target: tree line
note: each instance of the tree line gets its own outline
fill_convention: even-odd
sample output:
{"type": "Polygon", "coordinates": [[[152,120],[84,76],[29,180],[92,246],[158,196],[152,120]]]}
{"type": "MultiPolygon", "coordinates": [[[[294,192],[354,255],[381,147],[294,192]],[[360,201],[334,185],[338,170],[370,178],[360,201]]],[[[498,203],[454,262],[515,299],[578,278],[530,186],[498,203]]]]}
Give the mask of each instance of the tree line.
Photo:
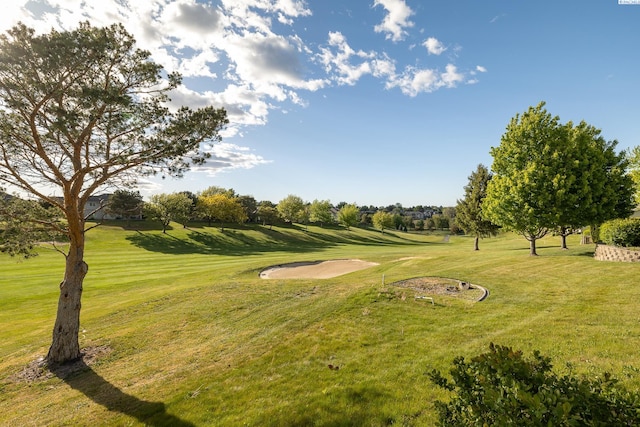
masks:
{"type": "Polygon", "coordinates": [[[317,224],[321,227],[339,225],[348,229],[355,226],[373,227],[381,231],[388,230],[423,230],[448,229],[455,226],[455,209],[451,207],[426,207],[421,206],[405,209],[399,203],[385,207],[359,206],[342,202],[335,206],[328,200],[314,200],[308,203],[298,196],[290,194],[276,203],[267,200],[258,202],[252,195],[239,195],[234,190],[215,186],[211,186],[198,193],[184,191],[152,195],[146,203],[139,192],[125,189],[117,190],[110,196],[104,209],[111,216],[127,220],[144,217],[161,223],[164,233],[171,222],[176,222],[186,227],[192,221],[205,221],[210,225],[218,223],[222,231],[227,224],[241,224],[247,222],[259,223],[269,227],[281,223],[317,224]]]}

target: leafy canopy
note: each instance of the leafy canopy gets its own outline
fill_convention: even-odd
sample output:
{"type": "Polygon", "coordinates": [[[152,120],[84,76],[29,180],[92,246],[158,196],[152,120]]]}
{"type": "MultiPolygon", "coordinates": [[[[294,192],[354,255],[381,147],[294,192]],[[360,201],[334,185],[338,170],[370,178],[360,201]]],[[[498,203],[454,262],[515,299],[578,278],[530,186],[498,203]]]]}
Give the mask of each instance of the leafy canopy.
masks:
{"type": "Polygon", "coordinates": [[[198,211],[205,217],[220,222],[222,229],[224,223],[241,223],[247,220],[247,216],[243,207],[237,198],[229,196],[227,193],[218,193],[206,196],[200,196],[198,199],[198,211]]]}
{"type": "Polygon", "coordinates": [[[382,232],[384,232],[384,229],[392,229],[394,226],[394,216],[391,214],[382,210],[378,210],[373,214],[372,221],[374,228],[378,229],[382,232]]]}
{"type": "Polygon", "coordinates": [[[182,193],[174,193],[168,194],[164,193],[160,194],[152,195],[149,202],[144,205],[144,211],[146,216],[150,219],[160,221],[164,232],[173,220],[184,225],[189,221],[192,207],[192,200],[186,195],[182,193]]]}
{"type": "Polygon", "coordinates": [[[485,218],[507,229],[519,233],[531,242],[531,254],[535,256],[535,241],[553,229],[578,227],[591,224],[599,224],[609,219],[628,215],[632,209],[633,185],[631,179],[626,173],[627,163],[625,155],[615,153],[616,141],[608,142],[600,134],[600,130],[583,122],[575,126],[571,123],[561,124],[558,117],[548,113],[542,102],[511,119],[498,147],[492,147],[491,152],[494,161],[492,167],[494,175],[488,186],[482,209],[485,218]]]}
{"type": "Polygon", "coordinates": [[[311,222],[320,223],[321,226],[325,224],[331,224],[333,221],[332,206],[329,200],[319,200],[315,199],[311,204],[309,208],[309,218],[311,222]]]}
{"type": "Polygon", "coordinates": [[[358,222],[359,211],[358,207],[354,204],[347,204],[340,209],[338,213],[338,219],[339,223],[345,226],[347,230],[351,227],[356,225],[358,222]]]}
{"type": "Polygon", "coordinates": [[[306,216],[305,208],[305,204],[302,198],[298,196],[294,195],[289,195],[277,203],[276,208],[281,217],[287,222],[293,223],[294,222],[303,222],[306,216]]]}
{"type": "Polygon", "coordinates": [[[0,37],[0,185],[43,200],[59,209],[67,221],[66,231],[71,237],[72,242],[81,240],[84,220],[81,216],[88,198],[106,185],[131,186],[140,174],[163,174],[182,176],[191,163],[202,164],[208,156],[207,146],[220,140],[219,131],[227,124],[226,111],[209,106],[196,110],[184,107],[173,110],[169,108],[169,94],[181,84],[181,76],[176,73],[165,74],[161,66],[151,61],[149,52],[135,48],[135,40],[120,24],[98,29],[85,22],[74,30],[36,35],[34,30],[19,24],[0,37]]]}

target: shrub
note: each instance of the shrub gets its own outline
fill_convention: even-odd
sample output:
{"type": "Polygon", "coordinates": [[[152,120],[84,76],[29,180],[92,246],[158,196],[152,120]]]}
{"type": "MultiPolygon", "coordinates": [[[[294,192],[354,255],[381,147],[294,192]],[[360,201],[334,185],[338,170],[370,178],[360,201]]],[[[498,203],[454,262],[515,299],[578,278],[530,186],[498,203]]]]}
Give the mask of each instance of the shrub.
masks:
{"type": "Polygon", "coordinates": [[[560,376],[553,372],[550,359],[535,351],[531,360],[524,359],[521,351],[515,351],[510,348],[491,344],[489,352],[475,357],[468,363],[461,357],[455,358],[451,372],[451,381],[445,378],[435,369],[430,375],[431,380],[439,386],[454,393],[449,403],[435,402],[440,426],[543,426],[630,426],[640,424],[640,395],[623,390],[608,373],[593,379],[573,377],[569,374],[560,376]]]}
{"type": "Polygon", "coordinates": [[[625,219],[618,219],[605,222],[600,229],[600,237],[603,242],[609,245],[628,247],[636,247],[640,246],[640,219],[634,218],[629,218],[625,219]]]}

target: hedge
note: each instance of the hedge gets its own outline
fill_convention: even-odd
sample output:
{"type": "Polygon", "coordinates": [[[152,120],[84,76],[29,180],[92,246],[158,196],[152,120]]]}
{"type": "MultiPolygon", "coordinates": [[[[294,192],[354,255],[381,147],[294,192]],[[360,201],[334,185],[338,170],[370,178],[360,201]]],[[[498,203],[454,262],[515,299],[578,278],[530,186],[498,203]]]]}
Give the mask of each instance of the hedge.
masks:
{"type": "Polygon", "coordinates": [[[600,229],[600,238],[605,244],[610,245],[624,247],[640,247],[640,218],[628,218],[626,219],[618,219],[605,222],[600,229]]]}

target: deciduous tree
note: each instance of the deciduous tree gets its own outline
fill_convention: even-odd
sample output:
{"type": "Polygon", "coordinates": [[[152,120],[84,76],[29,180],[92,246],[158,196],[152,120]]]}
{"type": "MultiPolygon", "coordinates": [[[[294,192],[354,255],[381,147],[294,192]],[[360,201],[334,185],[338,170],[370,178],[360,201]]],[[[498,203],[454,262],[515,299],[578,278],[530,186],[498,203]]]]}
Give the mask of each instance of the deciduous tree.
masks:
{"type": "Polygon", "coordinates": [[[220,222],[220,226],[222,231],[224,230],[224,223],[241,223],[248,219],[244,209],[236,197],[231,197],[226,193],[219,193],[206,196],[200,196],[198,199],[198,210],[208,218],[220,222]]]}
{"type": "Polygon", "coordinates": [[[498,147],[491,147],[491,153],[494,160],[492,168],[494,174],[487,188],[487,194],[482,207],[485,218],[494,223],[523,235],[530,243],[530,255],[537,255],[536,241],[546,235],[557,223],[556,199],[559,191],[564,192],[564,170],[562,153],[567,141],[567,127],[560,125],[558,116],[554,117],[545,110],[543,102],[534,107],[530,107],[525,113],[516,115],[509,123],[498,147]]]}
{"type": "Polygon", "coordinates": [[[441,214],[434,214],[432,218],[434,222],[435,228],[442,230],[449,228],[449,218],[441,214]]]}
{"type": "Polygon", "coordinates": [[[209,187],[199,193],[198,196],[208,196],[218,194],[224,194],[232,198],[237,197],[235,190],[231,189],[227,189],[222,187],[216,186],[209,186],[209,187]]]}
{"type": "Polygon", "coordinates": [[[275,206],[272,202],[267,201],[263,201],[258,204],[257,212],[258,218],[262,223],[264,227],[267,224],[269,224],[271,230],[273,225],[278,219],[279,215],[277,210],[275,206]]]}
{"type": "Polygon", "coordinates": [[[319,200],[315,199],[311,204],[309,208],[310,217],[310,221],[315,223],[319,223],[321,227],[325,224],[330,224],[334,221],[332,211],[331,213],[332,206],[329,200],[319,200]]]}
{"type": "Polygon", "coordinates": [[[185,226],[190,218],[192,201],[188,196],[183,193],[174,193],[168,194],[164,193],[151,196],[150,201],[144,205],[145,216],[152,220],[161,221],[163,234],[173,220],[185,226]]]}
{"type": "Polygon", "coordinates": [[[277,204],[277,209],[279,213],[283,220],[290,223],[303,221],[305,214],[304,210],[305,208],[305,204],[303,200],[299,196],[293,195],[288,195],[277,204]]]}
{"type": "Polygon", "coordinates": [[[338,222],[344,226],[345,226],[348,231],[352,226],[355,226],[358,222],[359,211],[358,207],[354,204],[347,204],[342,207],[338,212],[338,222]]]}
{"type": "Polygon", "coordinates": [[[394,216],[386,211],[379,210],[373,214],[372,221],[374,228],[379,229],[383,234],[385,228],[390,229],[394,227],[394,216]]]}
{"type": "Polygon", "coordinates": [[[66,268],[62,282],[52,340],[46,360],[54,364],[79,358],[81,354],[78,339],[82,289],[88,266],[84,260],[86,223],[83,214],[89,196],[107,185],[131,186],[140,173],[160,173],[180,177],[192,162],[202,164],[208,156],[205,144],[219,141],[219,132],[227,122],[225,110],[211,107],[194,110],[184,107],[172,112],[168,106],[168,94],[180,84],[182,78],[174,72],[165,77],[161,66],[151,61],[149,52],[135,48],[135,40],[120,24],[100,29],[83,22],[76,30],[36,35],[34,30],[19,24],[0,37],[0,182],[20,192],[30,194],[55,206],[65,220],[63,231],[70,242],[65,254],[66,268]]]}
{"type": "Polygon", "coordinates": [[[561,156],[564,167],[563,183],[566,188],[556,194],[556,208],[558,216],[556,229],[562,240],[561,247],[567,250],[566,237],[576,229],[589,225],[595,230],[606,220],[629,217],[634,206],[634,189],[632,177],[627,173],[628,161],[625,153],[616,153],[617,141],[606,141],[601,135],[600,130],[582,121],[575,127],[570,121],[567,125],[569,136],[565,151],[561,156]]]}

